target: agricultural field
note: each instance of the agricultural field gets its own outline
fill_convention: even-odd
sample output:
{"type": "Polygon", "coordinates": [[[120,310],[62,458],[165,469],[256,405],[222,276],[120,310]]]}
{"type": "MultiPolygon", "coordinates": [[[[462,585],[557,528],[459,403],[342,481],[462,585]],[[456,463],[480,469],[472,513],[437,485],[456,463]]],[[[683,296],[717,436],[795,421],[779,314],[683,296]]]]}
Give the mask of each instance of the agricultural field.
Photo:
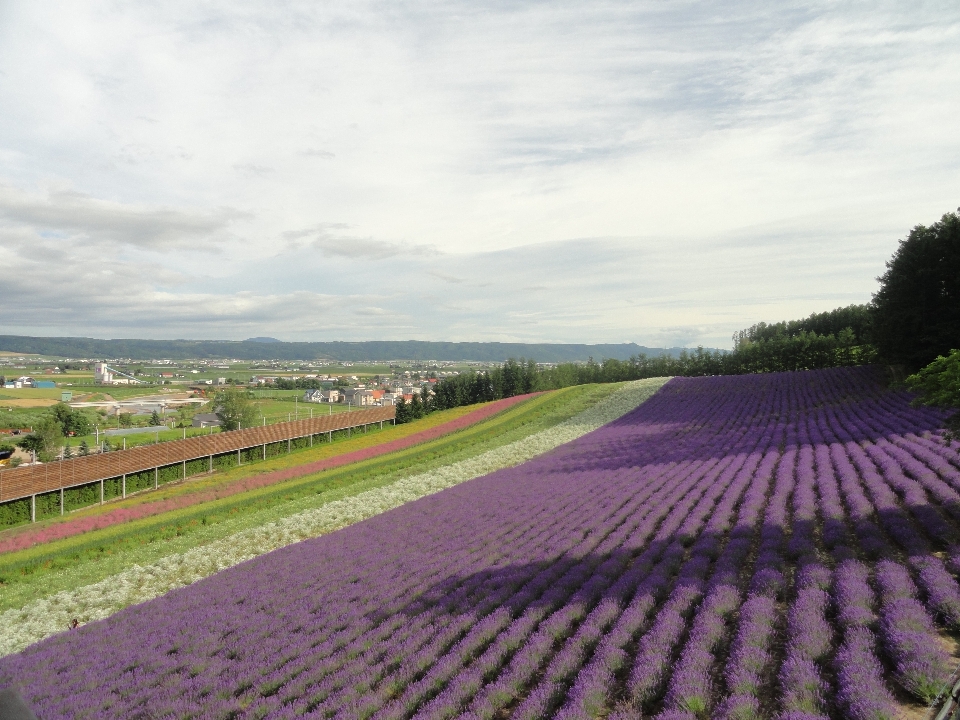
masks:
{"type": "MultiPolygon", "coordinates": [[[[154,488],[152,474],[148,470],[144,489],[139,489],[136,475],[128,475],[127,498],[121,498],[119,484],[115,478],[105,483],[105,505],[96,504],[97,488],[88,486],[66,489],[64,498],[67,515],[59,515],[59,492],[36,496],[36,522],[30,523],[28,517],[17,524],[7,523],[8,531],[0,533],[0,555],[41,544],[45,555],[51,548],[50,541],[161,514],[169,521],[169,511],[188,508],[301,477],[315,475],[321,471],[392,453],[391,464],[401,464],[396,452],[467,428],[480,422],[487,431],[491,425],[498,426],[505,420],[512,422],[530,415],[531,407],[488,422],[492,417],[530,399],[522,396],[499,401],[436,412],[418,421],[399,425],[386,424],[381,428],[374,424],[361,432],[337,431],[311,445],[307,437],[268,445],[265,460],[258,449],[244,452],[242,464],[237,465],[233,453],[216,458],[212,474],[203,462],[188,462],[188,477],[184,480],[178,465],[165,468],[159,473],[159,486],[154,488]],[[191,465],[198,468],[199,474],[190,475],[191,465]]],[[[11,515],[13,502],[0,506],[0,529],[4,520],[4,510],[11,515]]],[[[0,566],[8,564],[12,556],[6,555],[0,562],[0,566]]],[[[28,515],[29,509],[23,501],[22,514],[28,515]]],[[[204,506],[208,523],[210,506],[204,506]]]]}
{"type": "MultiPolygon", "coordinates": [[[[503,467],[514,465],[575,438],[621,415],[652,394],[664,381],[652,379],[621,388],[616,385],[581,386],[529,398],[492,417],[447,436],[390,454],[267,487],[256,487],[263,475],[247,478],[256,488],[237,496],[229,493],[199,505],[184,497],[191,504],[158,517],[148,517],[0,555],[0,656],[61,630],[74,617],[83,622],[107,616],[128,605],[141,602],[278,547],[340,528],[406,502],[503,467]]],[[[398,426],[398,434],[418,424],[398,426]]]]}
{"type": "MultiPolygon", "coordinates": [[[[42,718],[208,717],[213,718],[657,718],[664,720],[779,718],[783,720],[920,718],[952,679],[959,662],[955,634],[960,628],[960,447],[946,447],[936,430],[943,417],[934,410],[911,407],[908,394],[886,389],[870,367],[792,373],[673,379],[643,403],[658,386],[635,384],[556,426],[375,490],[378,500],[355,496],[347,503],[316,506],[198,549],[208,562],[245,545],[276,551],[236,550],[223,571],[189,578],[153,601],[98,613],[90,604],[86,619],[107,618],[51,637],[0,660],[0,686],[17,685],[42,718]]],[[[38,615],[79,607],[95,591],[78,587],[30,608],[3,613],[1,626],[43,624],[38,615]]],[[[138,567],[101,583],[140,601],[164,569],[138,567]]],[[[200,558],[184,552],[163,568],[188,574],[200,558]]],[[[9,648],[17,631],[0,631],[9,648]]]]}

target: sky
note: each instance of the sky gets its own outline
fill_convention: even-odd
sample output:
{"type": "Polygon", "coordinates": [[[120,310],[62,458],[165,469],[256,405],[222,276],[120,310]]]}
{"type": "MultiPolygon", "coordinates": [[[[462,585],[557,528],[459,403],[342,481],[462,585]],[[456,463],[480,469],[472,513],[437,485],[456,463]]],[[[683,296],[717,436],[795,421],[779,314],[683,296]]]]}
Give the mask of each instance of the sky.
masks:
{"type": "Polygon", "coordinates": [[[899,239],[960,206],[960,2],[897,2],[459,2],[61,2],[0,0],[0,332],[7,334],[206,339],[528,341],[533,342],[632,342],[653,347],[729,347],[735,330],[868,301],[899,239]]]}

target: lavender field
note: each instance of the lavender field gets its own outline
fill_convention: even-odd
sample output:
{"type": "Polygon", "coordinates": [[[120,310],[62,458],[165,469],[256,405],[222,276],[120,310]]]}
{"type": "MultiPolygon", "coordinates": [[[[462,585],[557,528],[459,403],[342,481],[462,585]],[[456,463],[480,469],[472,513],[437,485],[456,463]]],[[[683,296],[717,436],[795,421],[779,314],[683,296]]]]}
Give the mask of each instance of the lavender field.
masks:
{"type": "Polygon", "coordinates": [[[938,694],[955,669],[951,633],[960,629],[960,456],[938,438],[938,413],[910,406],[907,395],[882,389],[874,370],[857,368],[795,373],[671,380],[657,395],[619,420],[527,463],[458,485],[329,535],[283,548],[96,623],[51,638],[0,660],[0,687],[18,686],[41,718],[596,718],[847,718],[881,720],[920,710],[938,694]]]}

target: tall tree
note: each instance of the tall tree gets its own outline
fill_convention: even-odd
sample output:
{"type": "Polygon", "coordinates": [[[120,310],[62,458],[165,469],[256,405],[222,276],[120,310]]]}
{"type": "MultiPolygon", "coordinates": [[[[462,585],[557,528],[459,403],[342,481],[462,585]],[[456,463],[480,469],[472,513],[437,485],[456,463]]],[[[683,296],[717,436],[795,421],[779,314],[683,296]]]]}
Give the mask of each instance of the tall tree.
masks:
{"type": "Polygon", "coordinates": [[[91,424],[89,419],[82,411],[74,409],[65,403],[61,402],[54,405],[51,409],[51,415],[59,425],[63,435],[73,434],[79,436],[90,434],[91,428],[91,424]]]}
{"type": "Polygon", "coordinates": [[[425,407],[422,401],[419,393],[414,393],[410,405],[410,415],[411,419],[421,419],[425,414],[425,407]]]}
{"type": "Polygon", "coordinates": [[[908,370],[915,371],[960,345],[960,216],[956,213],[948,213],[930,227],[919,225],[912,230],[907,239],[901,241],[892,259],[886,264],[887,272],[879,278],[881,287],[874,297],[873,337],[882,358],[891,364],[903,364],[908,370]]]}
{"type": "Polygon", "coordinates": [[[217,394],[214,402],[216,415],[220,421],[223,430],[233,430],[250,427],[256,424],[257,418],[257,409],[245,390],[237,389],[227,389],[217,394]]]}
{"type": "Polygon", "coordinates": [[[61,426],[54,417],[47,415],[34,427],[33,432],[27,435],[16,443],[25,450],[35,452],[38,458],[43,462],[49,462],[58,454],[63,438],[61,426]]]}
{"type": "Polygon", "coordinates": [[[411,414],[411,407],[404,399],[401,394],[396,400],[395,420],[395,424],[402,424],[408,422],[412,419],[411,414]]]}

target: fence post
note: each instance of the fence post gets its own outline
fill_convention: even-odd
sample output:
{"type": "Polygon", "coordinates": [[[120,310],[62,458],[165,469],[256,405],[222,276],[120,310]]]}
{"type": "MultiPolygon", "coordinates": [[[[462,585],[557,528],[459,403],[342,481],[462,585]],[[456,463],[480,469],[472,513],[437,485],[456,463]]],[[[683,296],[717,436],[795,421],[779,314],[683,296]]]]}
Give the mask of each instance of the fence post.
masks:
{"type": "Polygon", "coordinates": [[[186,462],[185,460],[182,462],[183,480],[185,480],[187,476],[186,469],[186,462]]]}
{"type": "Polygon", "coordinates": [[[158,489],[158,467],[156,467],[155,470],[155,490],[158,489]]]}
{"type": "Polygon", "coordinates": [[[288,453],[292,452],[291,451],[291,439],[288,438],[288,453]]]}
{"type": "Polygon", "coordinates": [[[266,459],[266,443],[264,443],[262,447],[262,455],[264,462],[266,459]]]}
{"type": "Polygon", "coordinates": [[[104,501],[104,479],[100,479],[100,505],[102,505],[104,501]]]}
{"type": "Polygon", "coordinates": [[[238,467],[241,466],[241,452],[238,448],[237,453],[238,467]]]}
{"type": "Polygon", "coordinates": [[[310,442],[310,446],[312,449],[313,445],[313,435],[312,433],[309,437],[310,442]]]}
{"type": "Polygon", "coordinates": [[[332,431],[329,431],[328,434],[328,440],[331,444],[332,442],[332,431]]]}
{"type": "Polygon", "coordinates": [[[126,495],[126,474],[122,474],[122,498],[125,499],[126,495]]]}
{"type": "Polygon", "coordinates": [[[35,495],[31,495],[31,523],[36,522],[36,518],[35,495]]]}
{"type": "Polygon", "coordinates": [[[213,457],[211,454],[209,457],[209,472],[213,473],[213,457]]]}
{"type": "Polygon", "coordinates": [[[62,486],[60,489],[60,512],[61,516],[64,515],[64,490],[62,486]]]}

